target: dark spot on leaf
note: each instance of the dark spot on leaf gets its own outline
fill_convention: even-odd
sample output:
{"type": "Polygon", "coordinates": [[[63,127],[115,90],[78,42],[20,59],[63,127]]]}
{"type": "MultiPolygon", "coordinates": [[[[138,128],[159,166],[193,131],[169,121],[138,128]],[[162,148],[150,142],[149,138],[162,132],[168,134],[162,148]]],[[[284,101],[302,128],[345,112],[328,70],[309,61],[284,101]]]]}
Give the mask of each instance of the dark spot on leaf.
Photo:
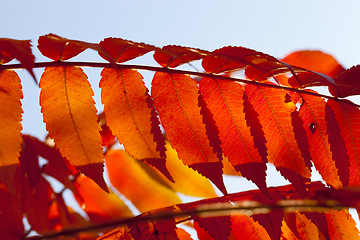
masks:
{"type": "Polygon", "coordinates": [[[316,128],[316,127],[315,123],[311,123],[309,126],[310,131],[313,133],[315,132],[316,128]]]}

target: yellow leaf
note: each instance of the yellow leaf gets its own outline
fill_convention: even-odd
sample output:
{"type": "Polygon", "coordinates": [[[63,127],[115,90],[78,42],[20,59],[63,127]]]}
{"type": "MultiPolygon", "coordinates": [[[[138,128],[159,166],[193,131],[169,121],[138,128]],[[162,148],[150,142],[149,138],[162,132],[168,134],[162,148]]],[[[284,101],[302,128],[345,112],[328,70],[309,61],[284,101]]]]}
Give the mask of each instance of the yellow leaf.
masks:
{"type": "Polygon", "coordinates": [[[167,141],[166,143],[167,167],[169,171],[175,182],[173,183],[171,182],[161,174],[159,174],[169,186],[173,188],[174,190],[187,195],[199,197],[203,197],[208,198],[217,196],[209,180],[197,172],[184,165],[180,159],[178,158],[176,150],[172,148],[170,143],[167,141]]]}
{"type": "Polygon", "coordinates": [[[137,162],[123,150],[109,150],[105,156],[105,160],[110,181],[115,188],[128,199],[142,212],[177,204],[181,202],[179,198],[174,191],[160,184],[151,178],[137,162]]]}
{"type": "Polygon", "coordinates": [[[5,184],[9,191],[13,193],[13,179],[16,167],[19,163],[18,158],[20,154],[22,140],[21,135],[22,126],[21,125],[21,119],[22,109],[20,100],[23,96],[21,88],[20,79],[15,71],[6,70],[4,71],[0,71],[0,121],[1,125],[0,130],[0,180],[5,184]]]}
{"type": "Polygon", "coordinates": [[[113,192],[107,193],[104,191],[89,178],[83,175],[79,175],[76,179],[75,185],[78,193],[82,200],[79,199],[79,203],[81,203],[84,210],[89,216],[92,221],[102,221],[110,219],[113,217],[129,217],[133,216],[132,212],[129,209],[121,199],[116,195],[113,192]]]}

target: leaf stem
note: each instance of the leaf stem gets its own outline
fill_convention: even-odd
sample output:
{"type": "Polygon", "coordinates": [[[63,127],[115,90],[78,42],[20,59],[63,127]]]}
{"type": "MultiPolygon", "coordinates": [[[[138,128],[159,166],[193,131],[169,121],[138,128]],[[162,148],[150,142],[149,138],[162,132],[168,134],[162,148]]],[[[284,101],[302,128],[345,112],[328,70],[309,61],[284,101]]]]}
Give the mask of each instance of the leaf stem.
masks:
{"type": "MultiPolygon", "coordinates": [[[[35,63],[34,68],[54,67],[65,66],[91,67],[96,68],[105,68],[130,69],[143,70],[157,72],[162,72],[172,74],[184,74],[201,77],[208,77],[214,79],[218,79],[231,81],[235,81],[243,83],[266,87],[281,89],[289,91],[321,97],[339,102],[346,100],[330,96],[313,92],[310,92],[304,89],[301,89],[283,86],[262,82],[252,81],[254,80],[236,78],[208,73],[202,72],[198,72],[186,70],[174,69],[159,67],[144,65],[122,64],[117,64],[115,65],[110,63],[90,62],[75,62],[55,61],[52,62],[41,62],[35,63]]],[[[0,71],[7,69],[25,69],[21,64],[11,64],[1,65],[0,63],[0,71]]],[[[351,104],[357,107],[360,107],[360,105],[351,102],[351,104]]]]}
{"type": "Polygon", "coordinates": [[[77,228],[65,228],[60,231],[49,231],[40,236],[25,237],[24,240],[35,240],[50,239],[62,236],[73,235],[82,232],[97,231],[103,229],[103,228],[125,226],[123,225],[152,221],[173,219],[176,217],[183,217],[194,216],[205,217],[228,216],[231,214],[257,214],[271,211],[272,210],[296,211],[307,212],[322,212],[327,209],[337,210],[348,209],[349,206],[342,205],[329,201],[315,202],[312,200],[304,200],[298,201],[288,200],[279,202],[279,203],[263,205],[255,202],[255,204],[249,204],[249,200],[244,203],[234,204],[233,203],[215,204],[203,204],[193,209],[176,211],[169,211],[169,208],[164,208],[164,210],[146,214],[139,215],[131,218],[115,218],[109,221],[97,223],[90,223],[77,228]]]}

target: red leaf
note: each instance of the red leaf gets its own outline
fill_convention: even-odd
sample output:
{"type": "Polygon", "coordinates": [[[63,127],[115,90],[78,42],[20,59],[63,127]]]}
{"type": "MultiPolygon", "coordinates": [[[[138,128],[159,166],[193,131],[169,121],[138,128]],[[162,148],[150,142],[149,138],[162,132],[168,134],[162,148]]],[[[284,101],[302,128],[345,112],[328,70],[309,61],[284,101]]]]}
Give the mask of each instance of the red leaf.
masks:
{"type": "Polygon", "coordinates": [[[218,73],[240,69],[244,68],[250,65],[255,66],[261,62],[270,62],[268,61],[280,62],[271,56],[248,48],[240,47],[229,46],[225,47],[216,50],[212,52],[211,56],[205,57],[202,62],[202,65],[206,72],[211,73],[218,73]]]}
{"type": "Polygon", "coordinates": [[[330,106],[328,101],[325,107],[325,120],[327,123],[327,129],[328,139],[330,146],[330,150],[332,153],[332,157],[338,170],[339,177],[342,183],[343,187],[348,186],[349,182],[349,168],[350,164],[349,162],[349,158],[345,144],[345,142],[341,134],[341,131],[334,112],[330,106]]]}
{"type": "Polygon", "coordinates": [[[204,218],[200,218],[196,216],[192,216],[193,220],[202,228],[209,233],[209,234],[213,239],[220,240],[225,240],[229,239],[230,234],[231,230],[231,224],[230,217],[228,216],[218,217],[204,218]]]}
{"type": "Polygon", "coordinates": [[[19,160],[21,169],[24,175],[26,175],[29,180],[30,187],[33,188],[35,187],[38,181],[41,176],[42,169],[40,168],[38,158],[38,152],[35,148],[32,142],[36,139],[27,135],[23,135],[23,140],[22,149],[19,160]]]}
{"type": "Polygon", "coordinates": [[[170,74],[157,72],[153,78],[151,92],[154,99],[154,104],[159,113],[161,121],[165,129],[167,137],[177,152],[184,164],[196,170],[203,175],[211,180],[219,189],[225,195],[226,191],[222,178],[222,164],[210,145],[202,119],[198,105],[199,91],[194,80],[186,75],[170,74]]]}
{"type": "MultiPolygon", "coordinates": [[[[179,239],[176,232],[176,228],[177,229],[174,218],[169,220],[162,220],[145,222],[133,223],[129,223],[128,226],[130,229],[129,233],[130,233],[132,237],[136,240],[151,240],[153,239],[164,240],[168,239],[179,240],[179,239]]],[[[148,212],[137,217],[141,219],[142,216],[147,216],[147,215],[152,213],[153,212],[148,212]]]]}
{"type": "Polygon", "coordinates": [[[31,226],[32,230],[39,232],[51,230],[50,222],[48,221],[49,217],[50,206],[52,201],[52,194],[54,193],[49,183],[42,177],[37,182],[37,183],[29,199],[26,203],[26,212],[28,221],[31,226]]]}
{"type": "Polygon", "coordinates": [[[200,113],[201,114],[203,119],[203,123],[205,124],[206,132],[206,133],[208,137],[210,146],[212,147],[214,152],[221,161],[223,152],[221,146],[221,141],[219,137],[219,130],[213,117],[213,115],[208,107],[206,102],[205,101],[199,90],[198,106],[201,108],[200,113]]]}
{"type": "Polygon", "coordinates": [[[186,47],[170,45],[169,45],[162,47],[162,51],[157,50],[154,54],[154,58],[156,62],[160,64],[163,68],[164,67],[174,68],[185,63],[188,63],[203,58],[203,55],[201,50],[186,47]]]}
{"type": "Polygon", "coordinates": [[[115,65],[115,61],[109,55],[99,44],[90,43],[76,40],[72,40],[60,37],[60,36],[51,33],[46,35],[39,37],[38,42],[38,48],[43,55],[53,60],[58,61],[56,60],[62,61],[67,60],[76,56],[85,50],[89,48],[94,50],[103,55],[107,57],[106,60],[115,65]]]}
{"type": "Polygon", "coordinates": [[[99,51],[99,55],[106,60],[110,60],[113,59],[118,63],[125,62],[143,55],[147,53],[156,49],[158,49],[156,47],[149,45],[141,43],[131,42],[133,41],[126,40],[119,38],[107,38],[100,42],[100,46],[109,54],[107,55],[106,55],[99,51]],[[111,56],[111,59],[109,59],[109,56],[111,56]]]}
{"type": "Polygon", "coordinates": [[[299,148],[299,144],[295,137],[293,128],[291,115],[294,110],[295,112],[295,106],[292,102],[286,101],[286,93],[282,90],[274,89],[266,87],[260,87],[249,85],[247,84],[245,92],[257,113],[261,113],[259,116],[260,123],[262,124],[265,136],[268,141],[266,145],[268,150],[269,162],[273,163],[284,177],[294,184],[295,188],[304,196],[306,195],[307,184],[310,180],[310,170],[304,159],[301,151],[299,148]]]}
{"type": "Polygon", "coordinates": [[[6,38],[0,38],[0,65],[9,62],[15,58],[19,61],[20,61],[21,65],[29,72],[36,82],[35,74],[34,76],[33,70],[35,57],[32,53],[30,40],[18,40],[6,38]]]}
{"type": "MultiPolygon", "coordinates": [[[[350,101],[335,101],[329,99],[326,105],[330,105],[336,118],[338,124],[338,128],[340,128],[342,138],[339,138],[339,143],[342,143],[341,139],[344,139],[347,152],[342,152],[343,159],[341,156],[337,156],[339,167],[339,172],[342,168],[343,172],[340,173],[340,176],[343,181],[347,182],[348,173],[350,175],[349,182],[349,186],[353,186],[360,187],[360,133],[357,129],[359,129],[360,117],[360,111],[358,107],[352,105],[350,101]],[[349,160],[350,164],[346,161],[346,156],[349,156],[349,160]]],[[[336,149],[334,149],[332,153],[337,154],[336,149]]],[[[338,146],[336,140],[335,146],[338,146]]],[[[334,136],[334,143],[336,139],[334,136]]]]}
{"type": "Polygon", "coordinates": [[[17,197],[15,197],[6,190],[0,186],[0,200],[1,198],[0,205],[0,239],[15,240],[22,239],[24,236],[23,214],[20,201],[17,197]]]}
{"type": "Polygon", "coordinates": [[[238,83],[220,80],[215,80],[208,78],[203,78],[200,83],[200,90],[211,112],[215,113],[214,118],[220,131],[220,137],[224,154],[237,171],[241,172],[243,176],[257,184],[264,193],[268,194],[265,181],[266,161],[267,163],[265,141],[263,133],[261,127],[257,129],[256,121],[252,123],[247,122],[245,117],[252,118],[248,115],[253,115],[252,119],[258,119],[251,110],[250,103],[246,101],[246,109],[248,112],[244,112],[245,108],[243,100],[244,91],[238,83]],[[265,151],[259,151],[259,148],[265,149],[265,151]],[[256,133],[255,144],[253,137],[256,133]],[[247,123],[252,124],[249,129],[247,123]]]}
{"type": "Polygon", "coordinates": [[[351,68],[346,70],[336,78],[334,79],[337,84],[337,88],[331,87],[329,89],[330,92],[333,96],[344,97],[355,95],[359,95],[360,93],[360,65],[356,65],[351,68]]]}
{"type": "Polygon", "coordinates": [[[334,160],[329,141],[328,130],[325,113],[326,102],[321,98],[313,96],[306,94],[301,94],[302,100],[303,102],[301,106],[299,111],[300,115],[303,120],[305,129],[309,140],[310,152],[314,165],[326,183],[336,188],[342,187],[337,168],[334,160]]]}
{"type": "MultiPolygon", "coordinates": [[[[204,217],[204,218],[194,215],[190,217],[194,220],[194,223],[196,223],[210,235],[214,239],[229,239],[230,234],[231,230],[231,225],[230,216],[212,217],[204,217]]],[[[229,203],[228,198],[214,198],[210,199],[207,199],[194,202],[191,202],[183,204],[176,205],[183,211],[195,209],[203,204],[219,204],[223,202],[229,203]]],[[[207,234],[202,234],[205,235],[207,234]]]]}

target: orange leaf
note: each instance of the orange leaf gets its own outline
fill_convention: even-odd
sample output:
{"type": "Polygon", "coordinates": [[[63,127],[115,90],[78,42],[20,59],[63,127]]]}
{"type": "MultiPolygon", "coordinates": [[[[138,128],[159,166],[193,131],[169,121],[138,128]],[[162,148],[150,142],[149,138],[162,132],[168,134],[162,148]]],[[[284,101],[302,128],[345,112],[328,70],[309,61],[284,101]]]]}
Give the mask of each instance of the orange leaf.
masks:
{"type": "Polygon", "coordinates": [[[191,236],[188,232],[181,228],[177,228],[176,231],[177,235],[180,240],[194,240],[191,237],[191,236]]]}
{"type": "Polygon", "coordinates": [[[20,100],[23,96],[21,88],[20,79],[16,73],[16,72],[9,70],[0,71],[0,118],[1,122],[0,135],[0,179],[6,186],[13,195],[14,193],[13,181],[16,167],[19,163],[18,158],[20,155],[21,145],[22,141],[21,134],[22,127],[20,122],[21,120],[22,109],[20,100]]]}
{"type": "Polygon", "coordinates": [[[304,215],[298,212],[293,212],[295,213],[289,213],[287,214],[293,216],[294,224],[293,228],[290,227],[289,222],[285,221],[283,221],[282,232],[282,236],[286,239],[295,239],[293,240],[302,239],[315,239],[313,240],[319,239],[319,232],[316,226],[304,215]]]}
{"type": "Polygon", "coordinates": [[[356,226],[356,224],[354,220],[349,213],[348,210],[343,210],[339,211],[335,210],[330,210],[332,211],[326,211],[325,214],[328,223],[329,233],[330,239],[339,239],[343,240],[348,239],[360,239],[359,235],[360,233],[356,226]]]}
{"type": "MultiPolygon", "coordinates": [[[[344,155],[341,159],[341,163],[350,170],[349,174],[349,186],[353,186],[360,187],[360,132],[356,130],[359,129],[360,117],[360,112],[359,108],[354,106],[348,101],[335,101],[329,99],[327,103],[329,104],[334,112],[336,118],[340,128],[342,136],[345,142],[347,153],[350,159],[350,164],[347,166],[344,155]]],[[[338,145],[338,140],[337,142],[335,145],[338,145]]],[[[345,177],[348,176],[346,173],[345,177]]]]}
{"type": "Polygon", "coordinates": [[[105,154],[105,159],[110,181],[115,188],[128,199],[142,212],[175,204],[181,202],[175,192],[153,180],[137,162],[123,150],[110,150],[105,154]]]}
{"type": "Polygon", "coordinates": [[[174,148],[178,153],[179,157],[184,164],[192,168],[211,180],[219,189],[224,194],[226,194],[226,189],[223,182],[222,175],[222,164],[210,144],[202,118],[200,114],[200,109],[198,105],[199,91],[194,80],[188,76],[176,74],[171,75],[166,73],[157,72],[154,77],[151,90],[154,100],[154,104],[159,113],[161,121],[165,129],[167,137],[174,148]]]}
{"type": "Polygon", "coordinates": [[[134,215],[131,212],[121,199],[112,192],[108,193],[105,192],[89,178],[80,174],[76,179],[75,185],[79,196],[78,201],[91,220],[91,221],[98,222],[108,220],[114,217],[130,217],[134,215]]]}
{"type": "Polygon", "coordinates": [[[267,155],[264,135],[260,126],[257,130],[258,133],[255,138],[257,140],[262,137],[262,140],[254,142],[253,135],[254,137],[254,129],[251,133],[251,128],[250,124],[256,122],[254,120],[249,124],[246,120],[245,105],[243,98],[244,92],[241,85],[235,82],[220,80],[215,80],[208,78],[203,78],[200,83],[200,90],[211,112],[213,112],[216,123],[219,128],[221,144],[224,154],[237,171],[241,172],[243,176],[257,184],[260,189],[266,194],[268,194],[265,182],[267,155]]]}
{"type": "Polygon", "coordinates": [[[99,135],[100,127],[97,122],[97,116],[93,98],[93,92],[85,74],[80,68],[74,67],[51,67],[45,69],[40,81],[41,92],[40,97],[41,110],[43,114],[43,118],[50,136],[53,139],[61,154],[65,157],[74,165],[87,175],[93,179],[105,190],[106,185],[102,177],[103,165],[103,159],[100,133],[99,135]]]}
{"type": "Polygon", "coordinates": [[[295,105],[290,101],[286,101],[286,93],[282,90],[265,87],[261,87],[250,85],[246,85],[246,93],[251,103],[254,107],[256,112],[260,113],[259,118],[260,122],[262,125],[267,141],[266,145],[268,150],[268,156],[269,162],[273,163],[283,176],[290,181],[301,194],[302,196],[306,195],[307,184],[311,174],[308,163],[306,163],[299,148],[301,143],[296,140],[294,133],[294,129],[291,116],[291,113],[295,111],[295,105]]]}
{"type": "Polygon", "coordinates": [[[288,55],[282,59],[283,62],[313,71],[321,73],[329,76],[334,77],[343,71],[344,69],[336,60],[333,56],[327,54],[320,51],[297,51],[288,55]]]}
{"type": "Polygon", "coordinates": [[[0,65],[9,62],[15,58],[20,61],[21,65],[29,72],[36,82],[35,74],[34,76],[33,70],[35,57],[32,53],[30,40],[18,40],[6,38],[0,38],[0,65]]]}
{"type": "Polygon", "coordinates": [[[337,167],[336,168],[335,162],[329,141],[329,138],[327,130],[328,128],[326,120],[325,111],[326,103],[323,98],[316,97],[306,94],[301,94],[302,100],[303,98],[303,103],[299,111],[300,115],[303,120],[304,124],[304,128],[306,131],[308,136],[310,149],[310,153],[315,167],[319,172],[322,177],[326,183],[336,188],[342,187],[342,183],[340,180],[337,167]]]}
{"type": "Polygon", "coordinates": [[[240,214],[242,215],[231,215],[231,223],[232,230],[237,240],[238,239],[252,239],[265,240],[269,239],[270,240],[270,238],[268,234],[264,228],[257,222],[247,215],[246,215],[240,214]]]}
{"type": "Polygon", "coordinates": [[[124,70],[104,69],[101,74],[102,78],[100,84],[102,91],[101,95],[107,122],[107,124],[113,133],[124,146],[127,152],[136,159],[145,160],[150,164],[158,168],[169,180],[173,181],[165,166],[165,159],[160,165],[150,159],[156,159],[165,158],[165,142],[158,123],[156,115],[152,105],[152,101],[147,92],[148,92],[140,74],[134,70],[124,70]]]}

